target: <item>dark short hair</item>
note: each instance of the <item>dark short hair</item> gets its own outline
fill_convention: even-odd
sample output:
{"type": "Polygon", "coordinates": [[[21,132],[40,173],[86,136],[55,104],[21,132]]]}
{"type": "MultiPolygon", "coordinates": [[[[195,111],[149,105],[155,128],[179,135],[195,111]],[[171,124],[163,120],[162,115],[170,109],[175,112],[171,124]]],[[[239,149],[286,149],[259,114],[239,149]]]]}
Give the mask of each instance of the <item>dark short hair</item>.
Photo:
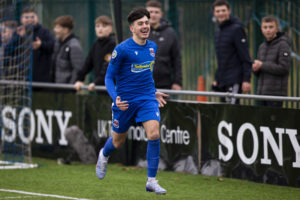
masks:
{"type": "Polygon", "coordinates": [[[24,7],[22,10],[21,14],[30,13],[35,13],[36,15],[36,12],[34,8],[32,7],[24,7]]]}
{"type": "Polygon", "coordinates": [[[109,25],[112,26],[112,22],[111,18],[105,15],[104,15],[97,17],[95,20],[95,25],[99,23],[101,23],[105,25],[109,25]]]}
{"type": "Polygon", "coordinates": [[[74,21],[72,16],[70,15],[64,15],[66,16],[61,16],[55,19],[54,24],[55,25],[59,25],[63,27],[68,28],[70,30],[72,30],[74,27],[74,21]]]}
{"type": "Polygon", "coordinates": [[[138,8],[134,8],[129,14],[127,18],[127,20],[130,26],[134,21],[135,21],[144,17],[145,15],[149,20],[150,18],[150,13],[143,7],[136,7],[138,8]]]}
{"type": "Polygon", "coordinates": [[[268,16],[264,16],[266,17],[262,18],[261,22],[263,23],[264,22],[275,22],[276,26],[279,27],[279,22],[277,18],[274,16],[270,15],[268,16]]]}
{"type": "Polygon", "coordinates": [[[224,6],[224,5],[229,9],[230,9],[230,5],[227,0],[217,0],[212,4],[212,8],[214,11],[215,7],[220,6],[224,6]]]}
{"type": "Polygon", "coordinates": [[[161,10],[162,6],[162,3],[156,0],[151,0],[146,3],[146,7],[151,7],[160,8],[161,10]]]}

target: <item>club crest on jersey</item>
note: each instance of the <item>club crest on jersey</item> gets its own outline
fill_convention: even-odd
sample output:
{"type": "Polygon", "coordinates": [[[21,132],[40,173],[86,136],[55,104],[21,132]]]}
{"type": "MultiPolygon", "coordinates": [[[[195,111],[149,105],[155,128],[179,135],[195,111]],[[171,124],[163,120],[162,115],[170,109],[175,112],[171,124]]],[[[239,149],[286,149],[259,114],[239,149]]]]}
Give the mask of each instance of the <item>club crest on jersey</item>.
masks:
{"type": "Polygon", "coordinates": [[[153,48],[149,48],[150,54],[152,57],[155,57],[154,49],[153,48]]]}
{"type": "Polygon", "coordinates": [[[115,49],[112,53],[112,54],[111,58],[114,59],[117,55],[117,51],[115,49]]]}
{"type": "Polygon", "coordinates": [[[131,72],[136,73],[142,72],[148,70],[152,71],[153,70],[154,62],[155,61],[146,61],[146,62],[138,64],[132,64],[131,67],[131,72]]]}
{"type": "Polygon", "coordinates": [[[119,128],[119,122],[116,118],[115,120],[114,118],[113,125],[115,128],[119,128]]]}

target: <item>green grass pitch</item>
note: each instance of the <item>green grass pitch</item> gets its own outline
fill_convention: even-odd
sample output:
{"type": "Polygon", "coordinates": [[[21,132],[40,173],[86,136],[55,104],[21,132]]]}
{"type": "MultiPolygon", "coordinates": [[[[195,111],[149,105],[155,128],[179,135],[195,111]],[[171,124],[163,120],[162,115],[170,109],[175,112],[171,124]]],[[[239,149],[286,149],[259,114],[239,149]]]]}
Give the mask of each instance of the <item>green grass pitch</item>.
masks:
{"type": "MultiPolygon", "coordinates": [[[[214,200],[281,200],[285,199],[287,200],[300,199],[300,188],[286,187],[256,183],[242,180],[212,177],[160,171],[158,174],[159,183],[167,190],[167,195],[157,195],[153,193],[149,193],[145,191],[146,175],[146,169],[132,167],[122,166],[115,164],[110,164],[105,179],[99,181],[95,175],[95,165],[84,165],[77,163],[70,165],[58,165],[56,161],[38,158],[33,161],[39,164],[39,168],[19,170],[0,170],[0,189],[4,189],[17,190],[36,193],[67,196],[75,198],[120,200],[124,199],[128,200],[159,199],[168,199],[189,200],[193,199],[214,200]]],[[[35,199],[33,200],[59,199],[54,197],[45,197],[0,191],[0,199],[35,199]]]]}

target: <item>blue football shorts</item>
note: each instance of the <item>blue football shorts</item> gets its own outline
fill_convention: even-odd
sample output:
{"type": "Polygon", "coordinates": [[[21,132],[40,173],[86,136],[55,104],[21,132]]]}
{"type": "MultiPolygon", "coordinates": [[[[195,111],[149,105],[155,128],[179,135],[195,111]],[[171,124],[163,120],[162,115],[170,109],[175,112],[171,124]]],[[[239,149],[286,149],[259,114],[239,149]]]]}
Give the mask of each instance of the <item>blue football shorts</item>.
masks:
{"type": "Polygon", "coordinates": [[[136,101],[129,103],[128,109],[124,111],[121,110],[115,105],[112,106],[112,114],[113,112],[112,120],[113,126],[112,130],[117,133],[126,133],[130,126],[131,126],[136,123],[139,123],[144,122],[150,120],[155,120],[160,121],[160,116],[159,105],[157,100],[138,100],[140,101],[136,101]]]}

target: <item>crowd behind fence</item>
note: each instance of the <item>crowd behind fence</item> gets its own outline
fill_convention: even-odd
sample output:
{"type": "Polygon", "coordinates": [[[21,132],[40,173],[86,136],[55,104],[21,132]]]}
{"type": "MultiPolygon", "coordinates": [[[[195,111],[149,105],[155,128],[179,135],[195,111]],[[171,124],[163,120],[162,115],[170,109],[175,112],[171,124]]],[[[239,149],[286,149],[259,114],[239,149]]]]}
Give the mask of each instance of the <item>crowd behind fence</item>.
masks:
{"type": "MultiPolygon", "coordinates": [[[[216,25],[212,20],[212,14],[211,5],[214,1],[200,0],[175,0],[173,1],[162,1],[164,5],[165,16],[171,21],[180,39],[182,48],[183,78],[183,89],[189,91],[196,91],[198,77],[203,75],[205,82],[205,90],[210,91],[217,65],[215,53],[213,37],[216,25]]],[[[286,31],[293,40],[292,47],[292,60],[289,78],[288,96],[293,97],[298,97],[300,92],[299,83],[300,76],[299,67],[300,60],[299,49],[300,42],[299,35],[300,31],[299,26],[299,13],[300,1],[280,0],[255,1],[249,0],[241,1],[235,0],[231,0],[233,14],[239,17],[245,26],[249,42],[249,46],[251,58],[255,59],[259,44],[263,41],[263,37],[260,31],[260,21],[263,16],[271,14],[279,18],[282,30],[286,31]]],[[[96,37],[94,31],[94,19],[100,15],[107,15],[111,16],[111,1],[103,0],[91,0],[87,1],[83,0],[55,0],[25,1],[18,1],[19,11],[15,16],[19,18],[21,8],[25,5],[34,5],[39,16],[41,24],[53,31],[53,22],[56,17],[69,14],[73,16],[76,25],[74,31],[79,36],[85,57],[96,37]]],[[[127,13],[135,6],[144,6],[147,0],[130,0],[126,1],[122,1],[123,38],[128,38],[130,34],[126,20],[127,13]]],[[[196,100],[196,95],[184,95],[184,92],[178,92],[179,98],[186,100],[196,100]]],[[[284,107],[293,108],[300,108],[299,102],[288,101],[284,103],[284,107]]],[[[256,88],[257,80],[253,75],[251,80],[252,88],[250,94],[256,94],[256,88]]],[[[254,99],[242,98],[241,105],[255,105],[254,99]]],[[[208,95],[208,101],[219,101],[213,96],[208,95]]]]}

